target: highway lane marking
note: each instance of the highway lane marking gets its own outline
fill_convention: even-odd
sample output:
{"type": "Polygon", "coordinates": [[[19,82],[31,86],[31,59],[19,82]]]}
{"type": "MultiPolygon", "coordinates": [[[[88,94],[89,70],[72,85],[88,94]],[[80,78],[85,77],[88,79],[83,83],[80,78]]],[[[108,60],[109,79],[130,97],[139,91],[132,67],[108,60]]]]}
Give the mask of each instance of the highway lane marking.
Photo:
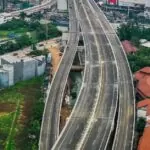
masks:
{"type": "MultiPolygon", "coordinates": [[[[50,124],[49,124],[48,129],[50,130],[50,124]]],[[[49,144],[46,144],[46,146],[49,144]]],[[[63,61],[61,60],[60,62],[63,61]]],[[[52,99],[54,99],[54,97],[52,99]]],[[[47,140],[49,139],[47,138],[47,140]]],[[[46,148],[47,149],[47,147],[46,148]]],[[[56,88],[56,87],[55,87],[56,88]]],[[[54,101],[54,100],[53,100],[54,101]]],[[[52,106],[51,106],[52,107],[52,106]]],[[[50,110],[51,110],[51,109],[50,110]]],[[[50,113],[51,114],[51,113],[50,113]]],[[[47,142],[48,143],[48,142],[47,142]]]]}
{"type": "MultiPolygon", "coordinates": [[[[85,132],[83,136],[85,137],[87,133],[88,130],[90,130],[92,122],[93,122],[93,119],[91,119],[90,120],[90,124],[88,121],[87,128],[86,127],[85,132]]],[[[81,148],[83,144],[83,140],[81,140],[86,138],[82,138],[78,145],[77,144],[77,149],[80,147],[81,148]]],[[[98,100],[97,100],[95,104],[92,112],[93,112],[91,115],[93,115],[90,117],[92,118],[92,116],[94,116],[94,113],[93,111],[96,109],[94,108],[98,106],[97,105],[96,103],[98,103],[98,100]]],[[[89,19],[88,18],[88,16],[87,19],[88,19],[91,27],[93,26],[91,24],[89,19]]],[[[84,12],[86,13],[85,9],[84,12]]],[[[97,46],[98,48],[98,43],[97,46]]],[[[87,14],[85,15],[87,16],[87,14]]],[[[83,8],[84,10],[84,7],[83,8]]],[[[92,29],[93,29],[94,28],[92,28],[92,29]]],[[[96,38],[96,37],[95,36],[95,38],[96,38]]],[[[97,43],[97,40],[96,41],[97,43]]],[[[102,67],[101,68],[102,70],[102,67]]],[[[101,70],[101,72],[102,72],[102,71],[101,70]]],[[[101,79],[102,79],[102,78],[101,77],[101,79]]],[[[100,83],[101,83],[101,82],[100,81],[100,83]]],[[[100,93],[100,92],[99,91],[99,93],[100,93]]]]}
{"type": "MultiPolygon", "coordinates": [[[[87,65],[86,65],[85,70],[86,70],[87,65]]],[[[74,106],[74,110],[76,105],[74,106]]],[[[65,129],[62,130],[65,131],[65,129]]],[[[80,98],[78,97],[78,99],[80,98]]],[[[71,118],[71,116],[69,118],[71,118]]],[[[68,121],[68,123],[70,122],[68,121]]],[[[84,74],[85,77],[85,74],[84,74]]],[[[81,89],[80,92],[81,92],[81,89]]],[[[76,103],[77,104],[77,102],[76,103]]],[[[67,125],[65,127],[66,127],[67,125]]],[[[80,94],[79,94],[80,95],[80,94]]],[[[73,111],[72,111],[73,112],[73,111]]],[[[73,114],[73,113],[72,114],[73,114]]],[[[67,131],[68,131],[68,130],[67,131]]],[[[63,142],[63,141],[62,142],[63,142]]]]}
{"type": "MultiPolygon", "coordinates": [[[[118,66],[117,68],[117,72],[118,72],[118,66]]],[[[101,26],[103,27],[102,24],[101,26]]],[[[119,77],[118,75],[117,78],[119,77]]],[[[101,23],[100,22],[100,24],[101,24],[101,23]]],[[[103,30],[104,30],[104,29],[103,28],[103,30]]],[[[109,39],[108,38],[108,40],[109,40],[109,39]]],[[[110,41],[109,42],[110,44],[110,41]]],[[[110,45],[111,47],[111,44],[110,45]]],[[[113,51],[113,53],[114,53],[114,52],[113,51]]],[[[115,54],[114,55],[115,57],[115,54]]],[[[116,57],[115,58],[116,60],[116,57]]],[[[117,73],[117,74],[118,74],[119,73],[117,73]]]]}

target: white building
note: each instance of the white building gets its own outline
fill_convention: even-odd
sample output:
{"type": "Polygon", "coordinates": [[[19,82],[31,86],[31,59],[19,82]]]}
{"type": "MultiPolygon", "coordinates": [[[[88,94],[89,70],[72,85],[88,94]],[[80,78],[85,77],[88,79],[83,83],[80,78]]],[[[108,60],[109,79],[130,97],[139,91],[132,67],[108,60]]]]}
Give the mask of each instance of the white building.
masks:
{"type": "Polygon", "coordinates": [[[118,0],[118,5],[121,6],[134,7],[137,5],[145,5],[146,1],[147,0],[118,0]]]}
{"type": "Polygon", "coordinates": [[[8,21],[12,20],[12,18],[10,14],[8,13],[0,13],[0,24],[6,23],[8,21]]]}
{"type": "Polygon", "coordinates": [[[67,0],[57,0],[57,7],[58,11],[62,12],[67,11],[68,7],[67,0]]]}
{"type": "Polygon", "coordinates": [[[8,71],[8,78],[9,76],[8,86],[10,86],[14,85],[14,69],[13,65],[5,64],[4,66],[3,64],[3,69],[7,71],[8,71]]]}
{"type": "Polygon", "coordinates": [[[6,65],[8,64],[1,66],[0,67],[0,88],[3,88],[8,87],[14,84],[14,78],[13,80],[14,74],[14,69],[12,65],[6,65]]]}
{"type": "Polygon", "coordinates": [[[36,73],[36,62],[33,58],[27,57],[26,57],[22,59],[23,65],[23,71],[22,69],[23,73],[22,75],[23,75],[22,79],[25,80],[31,79],[31,78],[35,77],[36,73]]]}
{"type": "Polygon", "coordinates": [[[1,65],[10,64],[14,66],[14,83],[15,83],[22,80],[22,75],[23,77],[22,73],[23,65],[23,61],[19,58],[14,57],[16,56],[7,55],[3,55],[1,58],[1,65]]]}
{"type": "Polygon", "coordinates": [[[26,56],[24,57],[17,55],[18,56],[13,56],[8,54],[0,57],[1,64],[0,69],[0,89],[3,88],[8,87],[12,85],[13,85],[19,81],[26,80],[30,79],[36,76],[40,76],[44,74],[46,65],[46,60],[45,56],[38,56],[33,58],[31,57],[26,56]]]}
{"type": "Polygon", "coordinates": [[[150,8],[150,0],[145,0],[146,2],[145,1],[145,6],[146,8],[150,8]]]}
{"type": "Polygon", "coordinates": [[[38,56],[34,58],[36,61],[36,76],[40,76],[44,74],[46,65],[46,61],[45,56],[38,56]]]}

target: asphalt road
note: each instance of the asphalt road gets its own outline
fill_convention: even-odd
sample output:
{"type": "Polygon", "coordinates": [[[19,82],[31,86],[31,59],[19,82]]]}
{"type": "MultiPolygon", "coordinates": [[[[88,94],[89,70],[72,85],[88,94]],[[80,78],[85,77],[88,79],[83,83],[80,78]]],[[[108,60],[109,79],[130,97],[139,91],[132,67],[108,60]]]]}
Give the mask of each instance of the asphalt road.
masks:
{"type": "MultiPolygon", "coordinates": [[[[100,77],[101,73],[100,64],[99,51],[96,45],[94,44],[96,43],[93,34],[90,33],[90,25],[86,19],[85,17],[85,19],[87,22],[87,24],[83,24],[81,23],[83,19],[83,17],[81,20],[81,16],[79,16],[78,16],[81,24],[82,32],[84,40],[85,46],[85,68],[84,72],[83,81],[77,100],[70,117],[66,125],[57,140],[53,148],[51,149],[56,150],[74,150],[76,147],[78,142],[82,136],[85,128],[88,122],[89,117],[91,114],[94,103],[98,100],[98,96],[100,88],[100,77]]],[[[79,12],[77,8],[76,9],[76,13],[79,15],[81,14],[84,15],[84,12],[79,12]]]]}
{"type": "Polygon", "coordinates": [[[112,49],[108,40],[105,34],[101,25],[95,16],[95,13],[91,10],[90,3],[89,4],[86,0],[82,1],[82,8],[80,8],[80,10],[82,9],[86,12],[86,16],[83,18],[88,18],[94,31],[95,36],[100,49],[99,50],[100,55],[102,64],[102,68],[103,72],[102,77],[101,88],[97,105],[94,112],[93,121],[86,135],[81,144],[80,148],[86,150],[98,150],[98,149],[102,150],[106,148],[108,140],[109,140],[110,136],[110,134],[112,131],[114,123],[114,119],[116,111],[118,98],[118,83],[117,70],[117,66],[115,58],[112,49]]]}
{"type": "Polygon", "coordinates": [[[71,18],[70,25],[70,33],[68,43],[64,53],[59,67],[55,75],[51,84],[51,88],[50,88],[48,97],[45,104],[45,108],[44,110],[42,124],[40,138],[39,145],[39,149],[42,150],[50,150],[52,146],[56,140],[59,134],[59,128],[60,114],[61,106],[63,98],[63,95],[67,81],[70,70],[74,59],[77,48],[79,37],[78,26],[78,22],[76,19],[75,13],[74,13],[73,9],[71,9],[70,14],[71,18]]]}
{"type": "Polygon", "coordinates": [[[80,148],[88,150],[92,150],[96,149],[101,146],[105,147],[106,144],[113,125],[114,117],[117,104],[118,85],[117,84],[117,71],[115,59],[113,55],[112,50],[106,37],[105,34],[99,24],[95,21],[95,17],[92,14],[87,5],[84,10],[81,3],[77,3],[74,1],[76,5],[76,12],[79,12],[79,19],[85,45],[86,59],[85,64],[86,68],[84,74],[83,84],[76,104],[68,122],[54,146],[52,150],[69,150],[80,149],[80,148]],[[93,119],[92,125],[86,134],[86,129],[91,120],[89,119],[93,119]],[[83,144],[85,146],[80,145],[80,140],[82,141],[83,138],[83,144]],[[94,110],[94,118],[90,117],[92,114],[94,110]],[[100,145],[100,139],[104,139],[103,140],[100,145]],[[84,135],[85,135],[89,135],[84,139],[84,135]],[[86,8],[87,12],[84,12],[86,8]],[[97,136],[94,134],[97,133],[97,136]],[[87,141],[86,144],[84,141],[87,141]]]}
{"type": "Polygon", "coordinates": [[[126,59],[126,55],[117,36],[107,20],[106,19],[103,13],[96,5],[93,0],[90,0],[91,3],[98,16],[102,26],[105,31],[106,35],[108,38],[114,51],[118,66],[119,78],[119,112],[118,117],[117,128],[113,146],[113,150],[131,150],[132,148],[133,141],[134,127],[134,123],[135,119],[134,114],[135,113],[134,106],[135,99],[134,94],[133,83],[132,78],[132,74],[130,73],[130,69],[128,64],[128,60],[126,59]]]}
{"type": "Polygon", "coordinates": [[[19,16],[21,12],[25,12],[26,14],[30,14],[40,11],[44,9],[49,8],[55,4],[56,2],[56,0],[46,0],[46,1],[39,5],[28,8],[21,10],[16,11],[12,11],[10,14],[11,17],[19,16]]]}

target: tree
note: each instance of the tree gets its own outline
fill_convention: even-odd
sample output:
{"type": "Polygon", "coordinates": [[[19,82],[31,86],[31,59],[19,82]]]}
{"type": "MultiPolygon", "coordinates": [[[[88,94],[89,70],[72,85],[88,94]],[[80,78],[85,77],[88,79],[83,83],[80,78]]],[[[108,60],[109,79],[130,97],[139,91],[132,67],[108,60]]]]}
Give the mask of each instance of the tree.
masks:
{"type": "Polygon", "coordinates": [[[22,20],[24,20],[26,16],[27,16],[25,12],[21,12],[20,15],[19,15],[22,20]]]}
{"type": "Polygon", "coordinates": [[[146,122],[145,118],[141,117],[140,117],[137,122],[136,124],[136,128],[137,132],[139,132],[141,135],[143,133],[145,126],[146,122]]]}
{"type": "Polygon", "coordinates": [[[32,44],[31,40],[28,35],[25,34],[23,35],[16,40],[17,44],[22,48],[26,46],[28,46],[32,44]]]}

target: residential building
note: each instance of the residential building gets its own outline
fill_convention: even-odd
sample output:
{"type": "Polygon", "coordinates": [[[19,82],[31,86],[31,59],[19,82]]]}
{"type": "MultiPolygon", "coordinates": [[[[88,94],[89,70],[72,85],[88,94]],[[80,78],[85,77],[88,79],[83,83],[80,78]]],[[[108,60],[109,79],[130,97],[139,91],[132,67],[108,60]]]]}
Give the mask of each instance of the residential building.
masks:
{"type": "Polygon", "coordinates": [[[22,57],[21,55],[13,56],[9,54],[7,55],[5,55],[1,56],[1,60],[0,75],[0,88],[7,87],[13,85],[13,84],[23,80],[27,80],[32,78],[36,76],[42,76],[40,75],[44,74],[46,65],[46,60],[45,56],[40,56],[32,57],[24,56],[22,57]]]}
{"type": "Polygon", "coordinates": [[[134,77],[137,82],[136,88],[138,95],[142,98],[149,98],[150,96],[150,67],[144,67],[144,68],[138,71],[134,74],[134,77]]]}
{"type": "Polygon", "coordinates": [[[130,41],[126,40],[122,42],[123,47],[126,53],[134,53],[138,50],[137,49],[130,41]]]}
{"type": "Polygon", "coordinates": [[[46,61],[45,56],[38,56],[34,58],[36,61],[36,76],[40,76],[40,75],[44,74],[46,65],[46,61]]]}
{"type": "Polygon", "coordinates": [[[10,86],[14,84],[14,79],[13,81],[14,73],[14,69],[12,65],[6,65],[8,64],[1,66],[0,67],[0,88],[4,88],[10,86]]]}
{"type": "Polygon", "coordinates": [[[150,99],[145,99],[137,103],[137,116],[138,118],[142,117],[146,119],[147,116],[150,116],[150,99]]]}
{"type": "Polygon", "coordinates": [[[138,150],[150,150],[150,127],[148,126],[146,127],[145,127],[142,137],[140,139],[138,146],[138,150]]]}
{"type": "Polygon", "coordinates": [[[0,0],[0,9],[5,10],[7,6],[8,1],[6,0],[0,0]]]}
{"type": "Polygon", "coordinates": [[[59,12],[62,12],[67,11],[68,7],[67,0],[57,0],[57,8],[59,12]]]}

